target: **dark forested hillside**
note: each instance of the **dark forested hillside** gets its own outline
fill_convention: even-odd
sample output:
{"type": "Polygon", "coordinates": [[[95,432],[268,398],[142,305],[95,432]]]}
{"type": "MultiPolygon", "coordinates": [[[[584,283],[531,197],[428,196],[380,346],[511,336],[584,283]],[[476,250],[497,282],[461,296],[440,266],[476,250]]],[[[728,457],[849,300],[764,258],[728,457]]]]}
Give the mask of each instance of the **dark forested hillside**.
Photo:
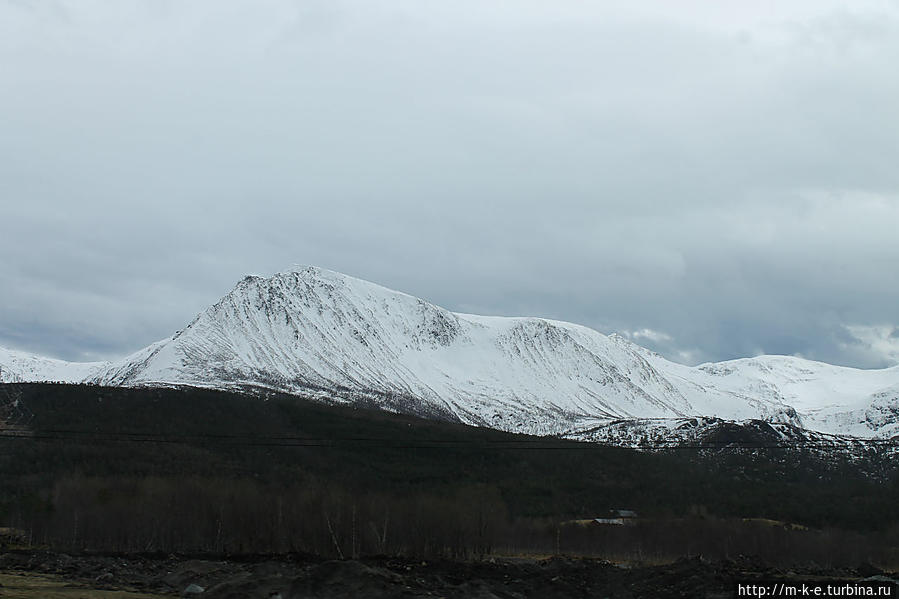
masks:
{"type": "Polygon", "coordinates": [[[375,411],[309,402],[290,396],[255,396],[199,389],[131,389],[45,384],[11,384],[0,386],[0,404],[6,405],[4,430],[0,434],[0,525],[25,530],[29,542],[69,550],[237,553],[298,551],[347,557],[366,554],[474,556],[493,552],[532,553],[570,552],[663,558],[692,553],[729,555],[750,552],[791,559],[888,561],[897,559],[895,540],[899,527],[899,482],[894,465],[873,454],[864,465],[843,455],[814,454],[794,449],[647,452],[511,434],[375,411]],[[582,526],[571,522],[603,516],[616,507],[638,512],[633,525],[621,527],[582,526]]]}

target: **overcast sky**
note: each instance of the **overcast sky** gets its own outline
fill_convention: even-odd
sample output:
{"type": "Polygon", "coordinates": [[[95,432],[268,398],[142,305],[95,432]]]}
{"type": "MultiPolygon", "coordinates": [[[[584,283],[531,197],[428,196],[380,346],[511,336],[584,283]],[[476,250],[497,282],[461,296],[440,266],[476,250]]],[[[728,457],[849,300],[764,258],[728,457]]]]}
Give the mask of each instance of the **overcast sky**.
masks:
{"type": "Polygon", "coordinates": [[[283,0],[0,0],[0,345],[70,359],[116,358],[175,332],[247,274],[269,275],[296,263],[317,265],[378,282],[459,312],[545,316],[622,334],[675,360],[689,364],[769,353],[788,354],[870,369],[899,363],[899,0],[686,2],[283,0]]]}

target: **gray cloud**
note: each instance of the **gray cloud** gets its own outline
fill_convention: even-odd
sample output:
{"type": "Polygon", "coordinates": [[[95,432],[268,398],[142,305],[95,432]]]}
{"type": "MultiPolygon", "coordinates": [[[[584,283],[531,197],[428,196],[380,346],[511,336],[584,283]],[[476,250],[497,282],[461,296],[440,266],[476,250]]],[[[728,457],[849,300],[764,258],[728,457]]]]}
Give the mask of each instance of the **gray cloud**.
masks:
{"type": "Polygon", "coordinates": [[[321,265],[407,291],[456,310],[496,314],[533,314],[579,322],[606,332],[652,330],[666,336],[639,341],[681,361],[717,360],[761,353],[787,353],[869,368],[893,361],[845,327],[897,325],[899,197],[899,129],[898,106],[899,14],[896,3],[791,3],[770,14],[758,8],[722,11],[713,2],[609,8],[524,2],[295,2],[271,0],[251,6],[228,2],[0,3],[0,198],[1,344],[73,358],[119,355],[178,330],[246,273],[269,274],[296,262],[321,265]]]}

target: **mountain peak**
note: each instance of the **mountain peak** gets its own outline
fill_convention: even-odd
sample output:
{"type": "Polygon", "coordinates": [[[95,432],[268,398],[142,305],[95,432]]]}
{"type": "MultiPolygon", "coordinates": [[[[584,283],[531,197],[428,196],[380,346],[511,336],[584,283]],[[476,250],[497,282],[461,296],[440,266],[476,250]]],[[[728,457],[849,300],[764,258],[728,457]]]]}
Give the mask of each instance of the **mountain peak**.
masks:
{"type": "Polygon", "coordinates": [[[270,278],[291,276],[292,275],[299,276],[303,278],[315,279],[339,280],[353,278],[348,275],[335,271],[312,265],[298,264],[294,264],[275,274],[270,278]]]}

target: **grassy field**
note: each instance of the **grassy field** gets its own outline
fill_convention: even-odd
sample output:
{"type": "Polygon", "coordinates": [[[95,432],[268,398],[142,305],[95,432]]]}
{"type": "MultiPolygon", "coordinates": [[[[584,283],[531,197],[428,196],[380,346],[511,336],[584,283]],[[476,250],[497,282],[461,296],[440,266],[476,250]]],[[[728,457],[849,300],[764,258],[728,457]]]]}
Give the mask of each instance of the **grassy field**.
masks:
{"type": "Polygon", "coordinates": [[[79,583],[75,583],[56,577],[31,573],[0,573],[0,596],[4,599],[161,599],[171,597],[167,595],[151,594],[118,590],[98,590],[79,583]]]}

